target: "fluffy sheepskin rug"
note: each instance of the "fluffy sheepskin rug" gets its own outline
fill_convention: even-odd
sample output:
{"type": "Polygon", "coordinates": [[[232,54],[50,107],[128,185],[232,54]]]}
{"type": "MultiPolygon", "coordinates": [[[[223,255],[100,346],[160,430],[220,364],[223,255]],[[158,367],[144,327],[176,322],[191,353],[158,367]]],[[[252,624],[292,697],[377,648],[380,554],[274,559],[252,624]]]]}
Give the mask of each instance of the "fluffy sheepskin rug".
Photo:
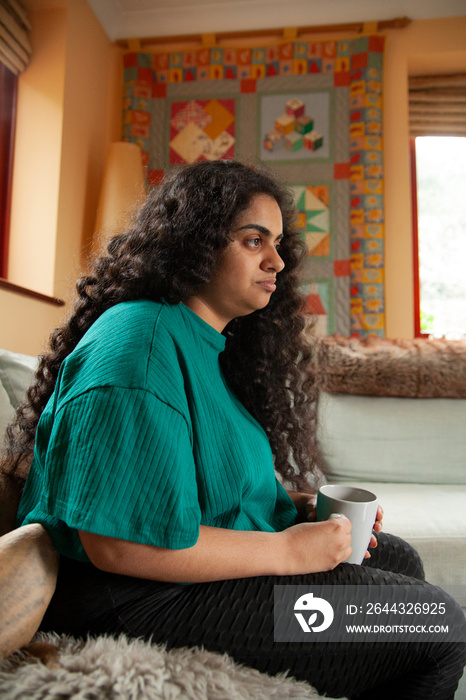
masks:
{"type": "Polygon", "coordinates": [[[94,700],[106,699],[127,700],[307,700],[321,697],[309,685],[288,677],[284,674],[272,677],[236,663],[228,656],[193,648],[167,650],[162,646],[151,645],[140,640],[130,640],[123,635],[116,639],[102,636],[95,639],[81,640],[50,634],[39,634],[28,648],[0,661],[0,697],[4,700],[94,700]]]}
{"type": "Polygon", "coordinates": [[[466,340],[424,339],[389,339],[374,337],[362,338],[348,338],[338,335],[313,338],[315,368],[322,390],[327,392],[360,395],[391,396],[427,398],[466,398],[466,340]]]}

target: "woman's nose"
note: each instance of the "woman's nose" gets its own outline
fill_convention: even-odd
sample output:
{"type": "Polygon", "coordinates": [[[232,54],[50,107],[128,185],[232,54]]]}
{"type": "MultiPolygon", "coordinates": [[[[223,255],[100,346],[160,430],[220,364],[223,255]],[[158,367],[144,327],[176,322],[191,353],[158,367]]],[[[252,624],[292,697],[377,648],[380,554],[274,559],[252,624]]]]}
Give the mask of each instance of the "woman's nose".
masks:
{"type": "Polygon", "coordinates": [[[284,262],[280,256],[278,251],[275,246],[271,246],[271,250],[268,250],[262,265],[264,270],[273,270],[277,273],[281,271],[285,266],[284,262]]]}

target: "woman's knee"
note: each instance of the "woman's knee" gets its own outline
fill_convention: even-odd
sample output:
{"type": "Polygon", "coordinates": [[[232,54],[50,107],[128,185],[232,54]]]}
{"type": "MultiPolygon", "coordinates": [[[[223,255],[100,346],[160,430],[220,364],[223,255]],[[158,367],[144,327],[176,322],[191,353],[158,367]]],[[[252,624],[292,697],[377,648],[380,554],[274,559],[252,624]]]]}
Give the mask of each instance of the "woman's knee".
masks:
{"type": "Polygon", "coordinates": [[[370,550],[371,558],[364,561],[363,565],[367,567],[376,568],[401,574],[422,580],[426,580],[422,561],[418,553],[415,548],[400,537],[387,533],[380,532],[376,535],[378,543],[377,547],[370,550]]]}

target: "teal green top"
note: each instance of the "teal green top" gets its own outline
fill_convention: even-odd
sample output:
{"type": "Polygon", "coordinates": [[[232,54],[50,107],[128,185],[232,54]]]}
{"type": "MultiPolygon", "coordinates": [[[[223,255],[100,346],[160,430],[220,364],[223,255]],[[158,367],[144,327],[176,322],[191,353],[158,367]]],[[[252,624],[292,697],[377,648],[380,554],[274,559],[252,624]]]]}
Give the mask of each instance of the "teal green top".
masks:
{"type": "Polygon", "coordinates": [[[200,524],[239,530],[280,531],[294,524],[297,513],[293,502],[275,477],[272,452],[265,432],[228,387],[220,369],[219,356],[225,346],[225,338],[184,305],[142,300],[117,304],[99,317],[61,366],[55,390],[42,414],[37,431],[34,459],[18,511],[18,524],[43,523],[60,553],[82,561],[89,561],[79,540],[78,530],[175,549],[191,547],[197,542],[200,524]]]}

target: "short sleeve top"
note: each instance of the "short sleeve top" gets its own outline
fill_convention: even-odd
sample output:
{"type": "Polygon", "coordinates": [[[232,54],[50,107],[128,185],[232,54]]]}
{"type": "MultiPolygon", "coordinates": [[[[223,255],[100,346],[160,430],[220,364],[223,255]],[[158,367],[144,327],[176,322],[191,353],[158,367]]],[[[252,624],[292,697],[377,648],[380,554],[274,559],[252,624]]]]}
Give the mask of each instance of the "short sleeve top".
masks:
{"type": "Polygon", "coordinates": [[[220,369],[219,356],[225,346],[225,338],[184,305],[142,300],[118,304],[99,317],[61,366],[55,389],[39,421],[33,462],[18,510],[18,524],[41,522],[49,532],[59,553],[88,562],[78,536],[78,530],[175,549],[189,547],[197,541],[200,524],[240,530],[280,531],[294,524],[297,512],[291,499],[275,477],[272,452],[264,430],[230,390],[220,369]]]}

